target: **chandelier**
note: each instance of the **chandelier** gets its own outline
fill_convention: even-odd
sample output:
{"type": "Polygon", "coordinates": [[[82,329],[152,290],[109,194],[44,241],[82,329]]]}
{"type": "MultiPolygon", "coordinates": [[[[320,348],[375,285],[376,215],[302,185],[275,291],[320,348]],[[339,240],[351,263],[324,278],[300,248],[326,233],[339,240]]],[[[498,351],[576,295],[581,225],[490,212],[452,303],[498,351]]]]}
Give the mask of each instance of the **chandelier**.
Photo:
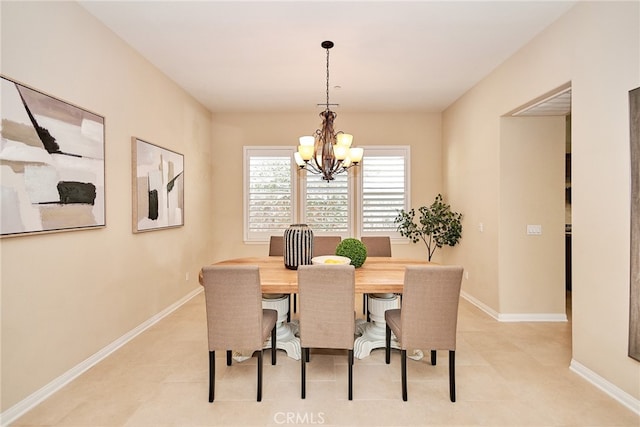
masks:
{"type": "Polygon", "coordinates": [[[330,104],[329,99],[329,51],[335,44],[331,41],[325,41],[320,44],[326,51],[326,103],[317,105],[325,105],[325,110],[319,114],[322,119],[321,128],[316,130],[314,136],[303,136],[299,138],[300,144],[297,151],[294,155],[295,160],[300,169],[304,169],[315,174],[321,174],[323,180],[329,181],[334,180],[334,175],[345,172],[350,168],[359,164],[363,156],[363,148],[351,147],[353,136],[340,131],[334,133],[334,121],[337,114],[330,110],[330,106],[337,106],[337,104],[330,104]]]}

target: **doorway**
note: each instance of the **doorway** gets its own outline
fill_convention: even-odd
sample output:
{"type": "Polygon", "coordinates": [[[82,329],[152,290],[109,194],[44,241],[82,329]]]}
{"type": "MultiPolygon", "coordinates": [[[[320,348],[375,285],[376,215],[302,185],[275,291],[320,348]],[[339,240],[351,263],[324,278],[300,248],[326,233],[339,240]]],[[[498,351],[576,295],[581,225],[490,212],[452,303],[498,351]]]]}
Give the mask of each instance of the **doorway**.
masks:
{"type": "Polygon", "coordinates": [[[572,186],[571,179],[571,96],[571,85],[568,83],[553,90],[515,110],[507,115],[514,117],[554,117],[561,116],[565,118],[564,153],[564,236],[564,263],[565,273],[564,277],[565,293],[565,306],[567,318],[571,320],[572,308],[571,300],[572,284],[572,218],[571,195],[572,186]]]}

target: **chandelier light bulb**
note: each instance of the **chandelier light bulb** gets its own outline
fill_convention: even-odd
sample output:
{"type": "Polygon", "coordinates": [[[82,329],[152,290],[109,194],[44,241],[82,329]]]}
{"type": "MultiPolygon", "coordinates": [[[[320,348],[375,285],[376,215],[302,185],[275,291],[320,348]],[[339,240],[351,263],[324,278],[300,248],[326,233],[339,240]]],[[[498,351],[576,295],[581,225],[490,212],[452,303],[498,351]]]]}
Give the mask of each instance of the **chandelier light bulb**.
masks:
{"type": "Polygon", "coordinates": [[[299,138],[300,145],[305,146],[313,146],[315,142],[315,138],[312,136],[303,136],[299,138]]]}
{"type": "Polygon", "coordinates": [[[340,133],[336,135],[337,144],[345,146],[348,148],[351,146],[353,139],[353,135],[344,133],[340,133]]]}

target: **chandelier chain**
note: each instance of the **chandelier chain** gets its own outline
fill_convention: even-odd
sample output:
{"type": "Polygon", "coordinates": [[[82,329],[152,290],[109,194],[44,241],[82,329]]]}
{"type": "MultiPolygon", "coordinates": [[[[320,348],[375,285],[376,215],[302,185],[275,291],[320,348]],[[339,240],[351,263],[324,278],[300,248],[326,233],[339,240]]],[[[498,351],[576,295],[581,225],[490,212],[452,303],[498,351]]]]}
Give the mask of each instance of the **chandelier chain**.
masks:
{"type": "Polygon", "coordinates": [[[328,111],[329,107],[329,57],[329,48],[327,48],[326,51],[326,108],[328,111]]]}

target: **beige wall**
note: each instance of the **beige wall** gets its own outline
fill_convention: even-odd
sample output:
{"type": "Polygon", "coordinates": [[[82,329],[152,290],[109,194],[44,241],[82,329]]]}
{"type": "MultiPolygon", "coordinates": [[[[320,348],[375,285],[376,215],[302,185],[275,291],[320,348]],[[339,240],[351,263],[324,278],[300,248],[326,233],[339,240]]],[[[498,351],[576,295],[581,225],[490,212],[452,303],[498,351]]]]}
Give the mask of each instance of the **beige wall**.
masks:
{"type": "MultiPolygon", "coordinates": [[[[257,256],[268,254],[267,244],[244,244],[243,239],[243,219],[241,214],[243,205],[242,166],[243,145],[295,147],[299,136],[312,133],[319,125],[319,118],[315,112],[303,113],[233,113],[213,115],[213,215],[214,221],[212,232],[214,243],[214,259],[252,255],[257,256]]],[[[354,134],[354,145],[360,146],[375,145],[409,145],[411,149],[411,194],[412,206],[416,207],[431,203],[442,187],[441,138],[441,114],[417,113],[360,113],[338,112],[335,128],[354,134]]],[[[394,255],[416,258],[426,258],[426,250],[422,244],[409,244],[404,238],[401,242],[393,244],[392,251],[394,255]]]]}
{"type": "Polygon", "coordinates": [[[555,117],[535,117],[519,118],[509,117],[501,119],[500,184],[499,281],[500,285],[499,298],[500,315],[504,317],[528,315],[545,319],[565,319],[565,256],[564,245],[565,231],[564,224],[565,204],[564,200],[565,178],[565,117],[555,117]],[[541,225],[542,235],[527,235],[527,225],[541,225]]]}
{"type": "Polygon", "coordinates": [[[56,97],[104,115],[106,125],[106,228],[4,239],[0,241],[1,267],[2,412],[17,403],[197,288],[197,272],[210,258],[211,196],[209,190],[211,158],[209,112],[191,98],[73,2],[3,2],[1,6],[2,74],[56,97]],[[131,136],[136,136],[185,155],[185,227],[132,235],[131,136]]]}
{"type": "Polygon", "coordinates": [[[448,262],[458,262],[470,268],[470,277],[462,285],[465,292],[499,313],[503,310],[501,296],[508,292],[498,273],[503,263],[513,261],[497,243],[502,229],[500,205],[502,196],[500,116],[569,81],[572,85],[572,195],[573,227],[573,362],[618,388],[633,398],[640,399],[640,364],[627,356],[629,300],[629,128],[628,91],[640,85],[640,2],[585,2],[580,3],[503,64],[443,113],[443,134],[445,166],[445,190],[456,204],[462,206],[472,224],[485,222],[485,232],[481,233],[471,227],[462,244],[451,252],[448,262]]]}

